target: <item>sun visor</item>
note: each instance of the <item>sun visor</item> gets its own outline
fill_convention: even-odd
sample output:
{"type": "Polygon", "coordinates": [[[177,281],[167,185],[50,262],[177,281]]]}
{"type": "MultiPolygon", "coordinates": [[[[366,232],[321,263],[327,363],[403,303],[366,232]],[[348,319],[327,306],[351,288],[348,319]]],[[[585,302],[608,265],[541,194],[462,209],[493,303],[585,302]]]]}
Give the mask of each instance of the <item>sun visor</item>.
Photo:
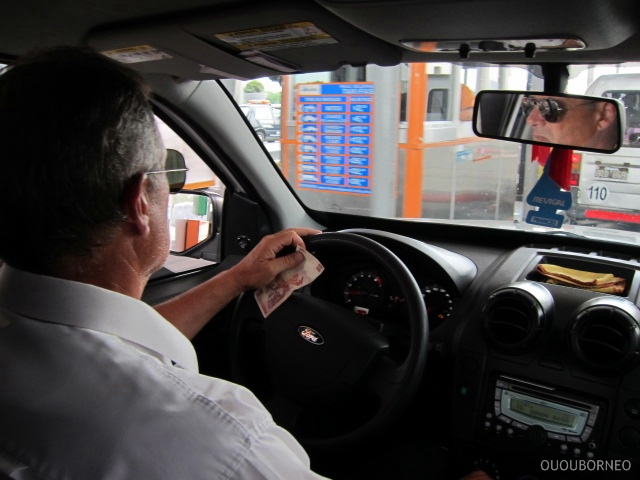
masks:
{"type": "Polygon", "coordinates": [[[91,47],[111,58],[127,64],[131,67],[144,73],[163,73],[186,79],[201,80],[227,78],[243,79],[275,75],[273,70],[249,62],[237,55],[220,49],[192,35],[177,25],[169,24],[94,32],[87,41],[91,47]]]}
{"type": "Polygon", "coordinates": [[[108,56],[146,73],[164,73],[187,79],[205,79],[230,78],[245,79],[301,72],[334,70],[345,64],[361,64],[362,57],[377,65],[395,65],[401,60],[399,49],[348,24],[322,9],[305,9],[304,16],[292,4],[283,2],[281,8],[256,6],[252,9],[226,10],[221,14],[212,12],[146,24],[106,27],[91,32],[87,40],[89,45],[108,56]]]}

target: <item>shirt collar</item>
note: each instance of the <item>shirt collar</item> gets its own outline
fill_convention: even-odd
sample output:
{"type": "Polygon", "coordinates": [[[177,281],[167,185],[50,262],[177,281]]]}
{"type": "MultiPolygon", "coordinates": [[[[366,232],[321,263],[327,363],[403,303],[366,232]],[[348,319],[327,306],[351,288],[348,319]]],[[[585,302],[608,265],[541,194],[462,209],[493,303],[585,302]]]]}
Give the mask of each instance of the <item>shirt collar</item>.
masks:
{"type": "Polygon", "coordinates": [[[191,342],[169,322],[150,306],[139,300],[105,289],[88,284],[35,274],[13,268],[5,264],[0,267],[0,306],[25,317],[47,322],[89,329],[114,335],[168,358],[183,368],[194,371],[198,371],[197,358],[191,342]]]}

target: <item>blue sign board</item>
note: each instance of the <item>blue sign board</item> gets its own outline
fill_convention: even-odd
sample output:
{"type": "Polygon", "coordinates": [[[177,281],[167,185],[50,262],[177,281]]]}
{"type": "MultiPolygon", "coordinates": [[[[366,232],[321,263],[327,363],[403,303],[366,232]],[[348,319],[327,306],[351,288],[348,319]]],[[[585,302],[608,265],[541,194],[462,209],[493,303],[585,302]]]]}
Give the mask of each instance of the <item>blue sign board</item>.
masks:
{"type": "Polygon", "coordinates": [[[324,124],[320,126],[320,130],[322,133],[331,134],[345,134],[347,129],[345,124],[341,124],[343,125],[328,124],[324,124]]]}
{"type": "Polygon", "coordinates": [[[369,81],[360,83],[321,83],[299,84],[296,91],[297,151],[297,188],[348,194],[371,195],[371,189],[373,100],[374,86],[369,81]]]}

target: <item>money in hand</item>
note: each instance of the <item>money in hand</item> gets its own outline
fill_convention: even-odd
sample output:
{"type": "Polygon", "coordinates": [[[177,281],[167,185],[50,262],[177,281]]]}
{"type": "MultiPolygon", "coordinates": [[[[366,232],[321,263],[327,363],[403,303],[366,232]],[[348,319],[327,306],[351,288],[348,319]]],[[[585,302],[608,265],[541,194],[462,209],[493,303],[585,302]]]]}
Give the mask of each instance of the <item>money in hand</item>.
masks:
{"type": "Polygon", "coordinates": [[[255,291],[254,295],[257,302],[262,313],[265,318],[286,300],[290,296],[292,292],[310,283],[314,280],[323,272],[324,268],[322,264],[309,252],[297,246],[296,250],[302,253],[305,258],[302,263],[290,269],[283,271],[273,280],[267,285],[255,291]]]}

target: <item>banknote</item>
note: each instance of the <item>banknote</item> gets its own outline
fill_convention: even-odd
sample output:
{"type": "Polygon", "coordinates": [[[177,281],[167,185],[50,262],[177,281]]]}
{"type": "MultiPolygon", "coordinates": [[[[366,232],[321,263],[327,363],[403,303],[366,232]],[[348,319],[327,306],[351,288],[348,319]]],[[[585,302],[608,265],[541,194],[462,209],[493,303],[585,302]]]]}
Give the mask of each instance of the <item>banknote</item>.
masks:
{"type": "Polygon", "coordinates": [[[324,268],[322,264],[309,252],[297,246],[296,250],[302,253],[305,257],[304,261],[300,264],[279,274],[274,280],[267,285],[255,291],[254,295],[257,302],[262,313],[265,318],[270,314],[288,298],[292,292],[310,283],[314,280],[323,272],[324,268]]]}

